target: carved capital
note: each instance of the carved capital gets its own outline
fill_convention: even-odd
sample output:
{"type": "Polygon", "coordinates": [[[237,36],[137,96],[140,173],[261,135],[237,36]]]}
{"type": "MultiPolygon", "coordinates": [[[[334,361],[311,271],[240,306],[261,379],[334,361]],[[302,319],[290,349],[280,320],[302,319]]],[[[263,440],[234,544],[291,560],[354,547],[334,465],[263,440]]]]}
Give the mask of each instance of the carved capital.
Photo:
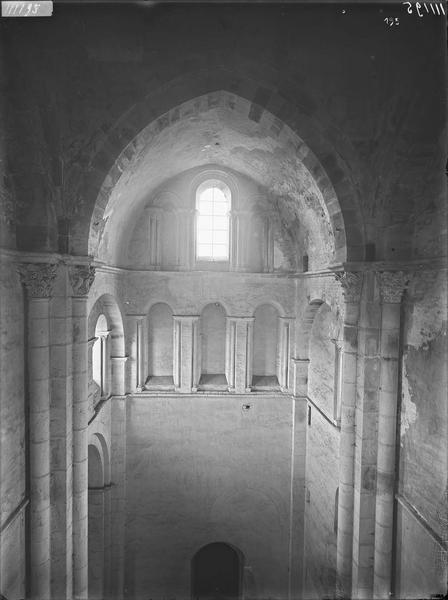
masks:
{"type": "Polygon", "coordinates": [[[360,301],[361,295],[363,277],[361,272],[355,272],[346,271],[342,272],[336,272],[335,275],[336,281],[341,285],[344,298],[346,302],[353,303],[357,303],[360,301]]]}
{"type": "Polygon", "coordinates": [[[145,207],[145,210],[148,215],[157,219],[163,217],[164,213],[167,212],[174,212],[172,208],[167,208],[165,209],[162,207],[152,205],[150,206],[145,207]]]}
{"type": "Polygon", "coordinates": [[[402,298],[403,293],[409,282],[410,275],[402,271],[386,271],[382,272],[377,272],[376,275],[380,291],[381,299],[383,303],[400,303],[402,298]]]}
{"type": "Polygon", "coordinates": [[[19,274],[23,285],[25,286],[29,296],[33,298],[47,298],[51,296],[53,289],[53,285],[57,272],[57,264],[41,263],[24,263],[19,266],[19,274]]]}
{"type": "Polygon", "coordinates": [[[87,295],[94,280],[95,276],[95,268],[88,265],[74,265],[69,267],[69,277],[74,296],[83,296],[87,295]]]}

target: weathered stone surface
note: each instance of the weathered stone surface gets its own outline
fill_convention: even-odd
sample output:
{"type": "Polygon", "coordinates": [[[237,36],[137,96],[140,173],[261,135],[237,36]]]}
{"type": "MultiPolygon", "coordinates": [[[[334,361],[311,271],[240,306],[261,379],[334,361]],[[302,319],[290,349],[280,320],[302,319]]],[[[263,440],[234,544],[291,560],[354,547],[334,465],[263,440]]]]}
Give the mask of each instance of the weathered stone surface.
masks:
{"type": "MultiPolygon", "coordinates": [[[[34,474],[48,477],[46,463],[52,461],[51,488],[41,498],[53,506],[40,516],[52,526],[52,596],[87,595],[87,444],[100,434],[110,452],[112,521],[98,532],[105,537],[104,598],[110,584],[117,597],[189,597],[190,558],[200,545],[218,537],[233,539],[245,554],[252,581],[244,595],[287,597],[290,577],[301,590],[302,541],[308,554],[305,591],[309,597],[334,596],[337,569],[345,575],[345,596],[372,598],[374,547],[378,566],[389,572],[382,527],[384,498],[392,496],[393,472],[383,468],[390,448],[378,431],[393,432],[392,410],[401,393],[399,467],[396,475],[401,503],[396,512],[396,597],[420,597],[446,592],[446,572],[432,568],[432,542],[444,532],[439,518],[447,481],[446,272],[440,268],[446,249],[446,176],[445,24],[443,18],[406,14],[405,7],[389,5],[387,13],[400,22],[390,27],[384,9],[371,4],[306,3],[197,6],[144,3],[117,6],[59,7],[51,19],[7,19],[2,25],[0,84],[0,245],[12,267],[1,261],[1,471],[2,523],[12,515],[24,495],[26,445],[43,439],[50,423],[51,446],[29,458],[34,474]],[[225,172],[237,187],[238,256],[234,273],[194,270],[194,184],[203,169],[225,172]],[[237,389],[244,394],[245,411],[235,395],[125,397],[151,371],[167,375],[174,349],[184,350],[185,393],[196,384],[198,348],[214,353],[198,363],[213,371],[232,361],[237,389]],[[253,319],[258,307],[268,304],[281,316],[296,319],[282,329],[282,360],[272,333],[257,336],[253,349],[249,321],[233,321],[234,340],[225,344],[222,327],[208,329],[218,340],[200,339],[196,320],[209,303],[221,303],[227,317],[253,319]],[[290,397],[248,394],[251,350],[257,363],[292,371],[298,381],[289,383],[299,404],[307,394],[317,403],[306,435],[303,404],[297,432],[290,397]],[[85,357],[86,331],[92,339],[99,314],[108,315],[110,391],[118,396],[89,413],[88,380],[92,369],[85,357]],[[329,423],[335,363],[330,339],[344,340],[343,416],[340,433],[329,423]],[[24,326],[25,305],[16,268],[26,262],[26,302],[49,298],[49,330],[39,318],[29,333],[24,326]],[[168,320],[155,333],[147,330],[147,315],[156,303],[166,303],[183,325],[184,341],[173,345],[168,320]],[[50,422],[36,414],[29,437],[24,437],[28,395],[50,402],[50,422]],[[338,541],[334,533],[334,499],[338,483],[347,514],[338,541]],[[54,275],[51,264],[61,259],[72,265],[71,276],[54,275]],[[149,361],[151,334],[165,341],[156,347],[157,361],[149,361]],[[413,258],[420,261],[405,292],[404,274],[413,272],[413,258]],[[303,485],[310,491],[310,504],[303,510],[303,485]],[[271,227],[269,235],[260,224],[265,216],[271,227]],[[97,260],[95,282],[89,263],[97,260]],[[50,344],[50,365],[42,350],[50,344]],[[160,247],[153,243],[160,224],[160,247]],[[33,349],[32,366],[23,358],[33,349]],[[26,397],[25,382],[34,382],[26,397]],[[291,508],[290,497],[301,499],[291,508]]],[[[26,596],[24,526],[19,517],[1,537],[1,594],[18,599],[26,596]]],[[[48,547],[47,531],[31,550],[48,547]]]]}

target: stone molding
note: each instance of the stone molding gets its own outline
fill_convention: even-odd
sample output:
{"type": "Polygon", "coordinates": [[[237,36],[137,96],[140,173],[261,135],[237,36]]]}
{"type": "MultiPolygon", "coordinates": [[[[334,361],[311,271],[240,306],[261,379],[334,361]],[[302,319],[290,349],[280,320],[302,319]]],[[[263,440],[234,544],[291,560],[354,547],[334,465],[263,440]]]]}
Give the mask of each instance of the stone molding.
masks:
{"type": "Polygon", "coordinates": [[[334,273],[336,281],[341,285],[344,298],[346,302],[353,303],[359,303],[361,298],[361,294],[363,278],[362,272],[343,271],[334,273]]]}
{"type": "Polygon", "coordinates": [[[173,315],[173,319],[176,321],[181,322],[193,322],[200,319],[200,315],[173,315]]]}
{"type": "Polygon", "coordinates": [[[73,296],[80,297],[85,296],[88,294],[95,277],[95,267],[88,265],[74,265],[69,267],[69,276],[70,282],[73,292],[73,296]]]}
{"type": "Polygon", "coordinates": [[[227,316],[226,318],[228,322],[232,321],[237,322],[245,322],[252,323],[255,321],[255,317],[251,316],[227,316]]]}
{"type": "Polygon", "coordinates": [[[47,263],[23,263],[19,265],[19,273],[22,284],[25,286],[30,297],[35,298],[48,298],[52,295],[54,281],[57,273],[57,264],[47,263]]]}
{"type": "Polygon", "coordinates": [[[409,282],[410,274],[402,271],[384,271],[382,272],[377,272],[376,276],[379,287],[381,299],[383,303],[400,303],[404,292],[409,282]]]}
{"type": "Polygon", "coordinates": [[[150,205],[152,206],[146,206],[144,210],[150,215],[152,216],[159,217],[163,216],[165,213],[170,212],[174,212],[174,210],[175,209],[156,206],[150,205]]]}

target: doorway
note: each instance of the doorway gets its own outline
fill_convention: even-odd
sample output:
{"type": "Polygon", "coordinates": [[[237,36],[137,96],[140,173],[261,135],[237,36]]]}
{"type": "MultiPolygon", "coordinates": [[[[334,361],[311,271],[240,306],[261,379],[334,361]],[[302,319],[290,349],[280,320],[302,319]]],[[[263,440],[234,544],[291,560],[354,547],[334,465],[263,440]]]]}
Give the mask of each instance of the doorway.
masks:
{"type": "Polygon", "coordinates": [[[192,600],[236,600],[241,597],[242,579],[243,565],[242,554],[230,545],[225,543],[215,542],[202,547],[195,555],[192,560],[192,600]]]}

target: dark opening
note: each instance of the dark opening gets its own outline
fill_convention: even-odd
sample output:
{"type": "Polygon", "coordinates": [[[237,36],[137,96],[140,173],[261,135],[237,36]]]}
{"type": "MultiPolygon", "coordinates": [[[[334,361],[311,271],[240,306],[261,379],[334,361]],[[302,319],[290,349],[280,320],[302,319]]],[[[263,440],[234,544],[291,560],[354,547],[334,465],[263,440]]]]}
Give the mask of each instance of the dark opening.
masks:
{"type": "Polygon", "coordinates": [[[237,599],[240,595],[240,576],[241,570],[240,560],[237,551],[227,544],[217,542],[205,546],[198,551],[194,557],[192,563],[192,600],[202,599],[224,600],[237,599]]]}

